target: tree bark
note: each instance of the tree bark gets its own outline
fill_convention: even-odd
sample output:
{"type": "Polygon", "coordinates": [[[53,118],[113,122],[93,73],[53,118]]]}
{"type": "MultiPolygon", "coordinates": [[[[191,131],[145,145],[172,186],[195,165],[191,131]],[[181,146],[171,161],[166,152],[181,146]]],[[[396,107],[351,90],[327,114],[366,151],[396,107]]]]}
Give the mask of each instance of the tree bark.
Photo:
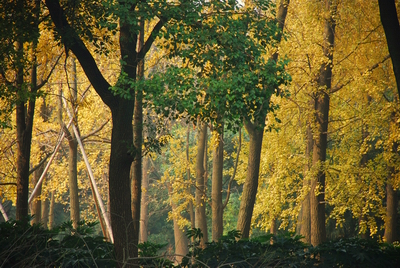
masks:
{"type": "Polygon", "coordinates": [[[334,17],[336,14],[336,6],[332,0],[325,0],[325,9],[329,14],[324,23],[324,29],[323,38],[324,36],[323,50],[324,56],[328,59],[320,66],[320,74],[318,83],[319,89],[314,95],[315,107],[315,123],[317,126],[317,132],[313,134],[314,141],[313,150],[313,167],[316,171],[316,175],[311,179],[310,202],[311,228],[311,244],[315,247],[326,240],[325,215],[325,177],[324,164],[326,160],[327,139],[329,108],[329,92],[331,88],[334,39],[335,27],[335,22],[334,17]],[[318,192],[316,191],[318,186],[318,192]]]}
{"type": "Polygon", "coordinates": [[[398,93],[400,97],[400,50],[399,46],[400,42],[400,26],[397,14],[396,4],[396,0],[378,0],[379,7],[380,11],[380,16],[386,37],[388,48],[392,61],[393,69],[397,85],[398,93]]]}
{"type": "Polygon", "coordinates": [[[203,237],[200,242],[201,243],[201,247],[205,248],[205,243],[208,242],[207,220],[205,210],[206,202],[205,204],[206,196],[206,188],[204,182],[205,181],[204,177],[205,173],[204,166],[204,161],[205,147],[207,136],[207,123],[198,122],[198,142],[196,162],[196,180],[195,203],[196,201],[195,210],[195,216],[196,228],[200,228],[201,232],[203,233],[203,237]]]}
{"type": "Polygon", "coordinates": [[[212,192],[211,196],[212,202],[212,240],[215,241],[219,240],[223,234],[223,215],[222,192],[223,168],[223,154],[224,150],[223,131],[224,131],[223,126],[216,135],[218,135],[218,144],[216,144],[213,150],[213,159],[212,182],[212,192]]]}
{"type": "Polygon", "coordinates": [[[148,157],[143,158],[142,177],[142,192],[141,199],[140,220],[140,224],[139,243],[147,242],[148,238],[148,223],[149,219],[148,210],[148,195],[149,183],[148,179],[149,161],[148,157]]]}
{"type": "Polygon", "coordinates": [[[54,222],[55,214],[54,216],[55,200],[55,191],[54,189],[51,193],[50,199],[49,210],[49,221],[48,228],[51,230],[54,226],[55,225],[54,222]]]}
{"type": "MultiPolygon", "coordinates": [[[[79,193],[77,176],[78,172],[77,170],[78,152],[78,143],[76,138],[74,132],[67,132],[66,136],[68,140],[69,148],[68,162],[69,172],[69,183],[70,205],[70,218],[72,222],[73,228],[77,228],[80,220],[79,197],[79,193]]],[[[77,84],[76,63],[74,58],[72,58],[72,75],[73,79],[72,84],[72,94],[70,97],[70,101],[72,104],[73,112],[75,109],[77,98],[77,84]]],[[[78,121],[77,114],[74,114],[74,124],[78,129],[78,121]]]]}
{"type": "Polygon", "coordinates": [[[262,143],[264,128],[249,122],[245,122],[245,127],[249,135],[249,154],[248,159],[247,172],[245,181],[243,189],[242,198],[240,205],[238,220],[237,224],[237,228],[241,233],[241,238],[249,238],[251,223],[252,215],[254,207],[257,192],[260,163],[261,155],[262,143]]]}
{"type": "MultiPolygon", "coordinates": [[[[40,198],[41,196],[41,192],[42,186],[40,186],[34,197],[34,199],[31,204],[31,214],[33,217],[32,221],[31,219],[31,224],[38,224],[42,222],[42,217],[41,219],[42,213],[42,206],[40,198]]],[[[33,185],[36,185],[44,169],[43,165],[42,164],[39,168],[34,171],[33,178],[33,185]]]]}
{"type": "Polygon", "coordinates": [[[48,229],[49,217],[49,209],[50,201],[48,197],[49,196],[42,196],[41,205],[41,212],[42,212],[41,216],[42,224],[44,228],[48,229]]]}
{"type": "MultiPolygon", "coordinates": [[[[24,51],[22,42],[17,42],[17,47],[18,55],[21,61],[17,71],[16,86],[18,90],[17,94],[16,115],[17,145],[17,185],[16,218],[18,220],[28,220],[28,215],[29,207],[28,203],[29,189],[29,178],[30,158],[32,135],[34,113],[36,97],[32,96],[27,100],[25,96],[26,94],[24,87],[24,71],[22,62],[24,51]]],[[[36,85],[37,85],[36,64],[36,59],[34,56],[31,78],[31,88],[30,93],[35,94],[37,90],[36,85]]]]}
{"type": "MultiPolygon", "coordinates": [[[[140,225],[140,204],[141,200],[142,188],[142,156],[143,134],[143,118],[142,97],[142,93],[139,89],[135,93],[135,103],[133,121],[133,131],[134,159],[132,165],[131,183],[132,205],[132,214],[134,234],[134,242],[136,245],[139,241],[140,225]]],[[[144,22],[142,19],[139,26],[140,28],[140,32],[138,36],[138,52],[143,47],[144,41],[144,22]]],[[[141,59],[137,67],[137,79],[144,79],[144,59],[141,59]]]]}
{"type": "MultiPolygon", "coordinates": [[[[130,169],[134,156],[132,152],[133,142],[133,133],[132,122],[135,98],[126,99],[119,95],[114,95],[109,84],[101,73],[92,55],[73,28],[69,25],[59,1],[46,0],[45,2],[53,22],[64,41],[67,48],[73,52],[80,63],[86,75],[94,88],[105,104],[110,108],[112,116],[112,125],[111,150],[109,168],[109,185],[111,222],[114,239],[114,245],[117,263],[118,267],[131,267],[136,265],[135,258],[139,255],[137,246],[139,233],[139,213],[133,213],[136,218],[132,218],[130,169]]],[[[142,60],[137,55],[145,55],[154,39],[150,36],[146,46],[138,54],[136,50],[137,40],[137,33],[133,31],[131,24],[125,16],[119,19],[119,41],[121,57],[124,63],[121,67],[121,75],[118,81],[118,85],[131,92],[130,81],[136,81],[137,64],[142,60]]],[[[135,5],[127,3],[120,3],[134,13],[135,5]]],[[[157,29],[161,28],[164,21],[157,23],[157,29]]],[[[134,196],[140,204],[140,193],[134,196]]],[[[140,182],[135,181],[134,185],[140,186],[140,182]]],[[[139,192],[141,187],[136,187],[139,192]]],[[[133,208],[139,211],[140,208],[133,208]]]]}

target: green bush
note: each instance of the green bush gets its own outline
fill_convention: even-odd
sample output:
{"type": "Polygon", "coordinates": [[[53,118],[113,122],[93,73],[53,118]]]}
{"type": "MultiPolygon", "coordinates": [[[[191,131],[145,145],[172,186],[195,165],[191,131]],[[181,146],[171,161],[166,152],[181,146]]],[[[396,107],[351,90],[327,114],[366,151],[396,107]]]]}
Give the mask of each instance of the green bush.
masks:
{"type": "Polygon", "coordinates": [[[31,225],[26,221],[9,221],[0,223],[0,267],[111,267],[115,266],[113,254],[113,245],[105,241],[103,237],[95,236],[93,234],[95,223],[87,223],[81,222],[76,230],[73,229],[71,222],[63,224],[59,227],[49,230],[44,229],[41,225],[31,225]]]}

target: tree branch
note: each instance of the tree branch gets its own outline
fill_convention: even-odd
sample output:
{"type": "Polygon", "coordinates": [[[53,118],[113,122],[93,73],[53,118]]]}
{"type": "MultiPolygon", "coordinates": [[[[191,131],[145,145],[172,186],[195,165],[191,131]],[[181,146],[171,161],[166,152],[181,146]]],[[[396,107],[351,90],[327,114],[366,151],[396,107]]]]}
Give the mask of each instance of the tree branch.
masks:
{"type": "Polygon", "coordinates": [[[57,30],[63,38],[63,42],[66,50],[70,49],[75,55],[92,85],[105,104],[110,107],[117,105],[117,99],[109,89],[111,86],[106,80],[100,71],[92,55],[76,32],[69,24],[66,19],[64,12],[58,0],[46,0],[45,2],[51,16],[52,20],[55,25],[57,30]]]}
{"type": "MultiPolygon", "coordinates": [[[[372,71],[378,67],[379,67],[379,65],[383,63],[388,59],[390,58],[390,55],[388,54],[379,62],[373,65],[365,71],[360,73],[362,75],[372,71]]],[[[338,91],[349,84],[355,80],[353,77],[347,81],[341,84],[337,85],[334,88],[333,86],[329,92],[330,93],[334,93],[338,91]]]]}

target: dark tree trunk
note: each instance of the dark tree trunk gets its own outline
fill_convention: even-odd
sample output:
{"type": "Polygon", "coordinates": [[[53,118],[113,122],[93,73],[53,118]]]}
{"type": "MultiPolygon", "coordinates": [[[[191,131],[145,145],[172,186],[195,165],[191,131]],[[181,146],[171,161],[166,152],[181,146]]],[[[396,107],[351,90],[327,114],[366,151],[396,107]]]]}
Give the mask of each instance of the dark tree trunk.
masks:
{"type": "Polygon", "coordinates": [[[400,26],[397,14],[396,4],[396,0],[378,0],[380,12],[380,16],[381,20],[385,33],[389,51],[392,61],[393,69],[395,76],[399,97],[400,95],[400,50],[399,46],[400,42],[400,26]]]}
{"type": "Polygon", "coordinates": [[[237,228],[241,233],[242,238],[249,238],[251,223],[252,215],[254,207],[257,192],[260,163],[261,155],[262,143],[264,128],[253,124],[249,122],[245,122],[245,127],[249,135],[249,152],[247,169],[247,173],[243,189],[242,198],[240,205],[237,228]]]}
{"type": "MultiPolygon", "coordinates": [[[[28,203],[29,189],[29,178],[30,158],[33,122],[36,97],[32,96],[27,100],[25,96],[26,94],[24,87],[24,70],[21,63],[17,71],[16,86],[19,91],[17,92],[16,117],[17,141],[17,185],[16,218],[18,220],[28,220],[28,215],[29,207],[28,203]]],[[[37,90],[36,87],[37,83],[36,72],[36,65],[34,62],[31,77],[31,94],[35,94],[37,90]]],[[[18,43],[18,53],[22,61],[23,50],[22,43],[18,43]]]]}
{"type": "Polygon", "coordinates": [[[119,262],[118,266],[123,266],[128,259],[137,257],[138,229],[134,228],[135,223],[132,218],[131,201],[131,189],[130,172],[132,160],[132,146],[133,128],[132,130],[133,105],[132,101],[120,99],[119,101],[120,105],[111,109],[112,113],[113,129],[112,127],[111,149],[109,173],[110,213],[116,257],[119,262]]]}
{"type": "Polygon", "coordinates": [[[317,127],[316,133],[313,134],[314,141],[313,150],[313,166],[316,171],[316,174],[311,181],[310,198],[311,232],[311,244],[315,246],[325,241],[326,239],[325,216],[325,177],[324,164],[326,160],[327,139],[329,108],[329,92],[331,88],[333,51],[335,27],[334,15],[336,17],[336,6],[332,4],[332,0],[325,0],[325,9],[328,13],[325,21],[323,37],[324,35],[323,51],[324,55],[328,60],[321,65],[318,86],[322,89],[314,94],[315,108],[315,123],[317,127]],[[315,192],[318,186],[319,191],[315,192]]]}
{"type": "MultiPolygon", "coordinates": [[[[136,245],[139,241],[140,223],[140,206],[142,189],[142,156],[143,134],[143,119],[142,96],[142,92],[139,90],[135,92],[135,105],[134,109],[133,130],[134,159],[132,165],[131,191],[132,197],[132,214],[134,233],[134,242],[136,245]]],[[[140,50],[144,43],[144,23],[141,19],[140,26],[140,33],[138,37],[138,50],[140,50]]],[[[137,74],[137,79],[144,79],[144,58],[138,63],[137,74]]]]}
{"type": "Polygon", "coordinates": [[[218,144],[216,144],[213,150],[213,159],[212,182],[212,192],[211,196],[212,202],[212,241],[218,241],[223,234],[223,215],[222,192],[223,168],[223,154],[224,150],[223,131],[223,125],[218,134],[218,144]]]}

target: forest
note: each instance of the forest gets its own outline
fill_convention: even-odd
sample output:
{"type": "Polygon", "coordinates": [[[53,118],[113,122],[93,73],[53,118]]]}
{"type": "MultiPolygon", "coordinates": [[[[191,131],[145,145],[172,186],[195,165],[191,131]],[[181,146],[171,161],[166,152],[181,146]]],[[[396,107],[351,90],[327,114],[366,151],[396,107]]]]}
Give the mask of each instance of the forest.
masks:
{"type": "MultiPolygon", "coordinates": [[[[51,236],[41,240],[48,249],[58,236],[52,230],[66,232],[79,241],[77,234],[102,244],[97,247],[107,252],[111,246],[116,267],[147,267],[137,258],[149,251],[153,257],[164,252],[169,267],[219,267],[224,263],[206,265],[204,259],[222,258],[221,244],[232,246],[229,261],[234,261],[235,244],[255,251],[266,248],[292,247],[289,255],[271,255],[271,266],[255,264],[234,267],[286,267],[296,253],[301,267],[344,267],[356,267],[349,264],[331,265],[326,254],[334,241],[358,241],[361,248],[384,247],[387,252],[399,252],[400,122],[400,28],[396,10],[400,10],[400,2],[393,0],[244,0],[94,0],[12,0],[0,2],[0,209],[0,238],[16,225],[51,236]],[[221,255],[208,257],[214,251],[221,255]]],[[[82,267],[67,263],[51,262],[48,267],[82,267]]],[[[0,253],[1,268],[11,258],[0,253]]]]}

